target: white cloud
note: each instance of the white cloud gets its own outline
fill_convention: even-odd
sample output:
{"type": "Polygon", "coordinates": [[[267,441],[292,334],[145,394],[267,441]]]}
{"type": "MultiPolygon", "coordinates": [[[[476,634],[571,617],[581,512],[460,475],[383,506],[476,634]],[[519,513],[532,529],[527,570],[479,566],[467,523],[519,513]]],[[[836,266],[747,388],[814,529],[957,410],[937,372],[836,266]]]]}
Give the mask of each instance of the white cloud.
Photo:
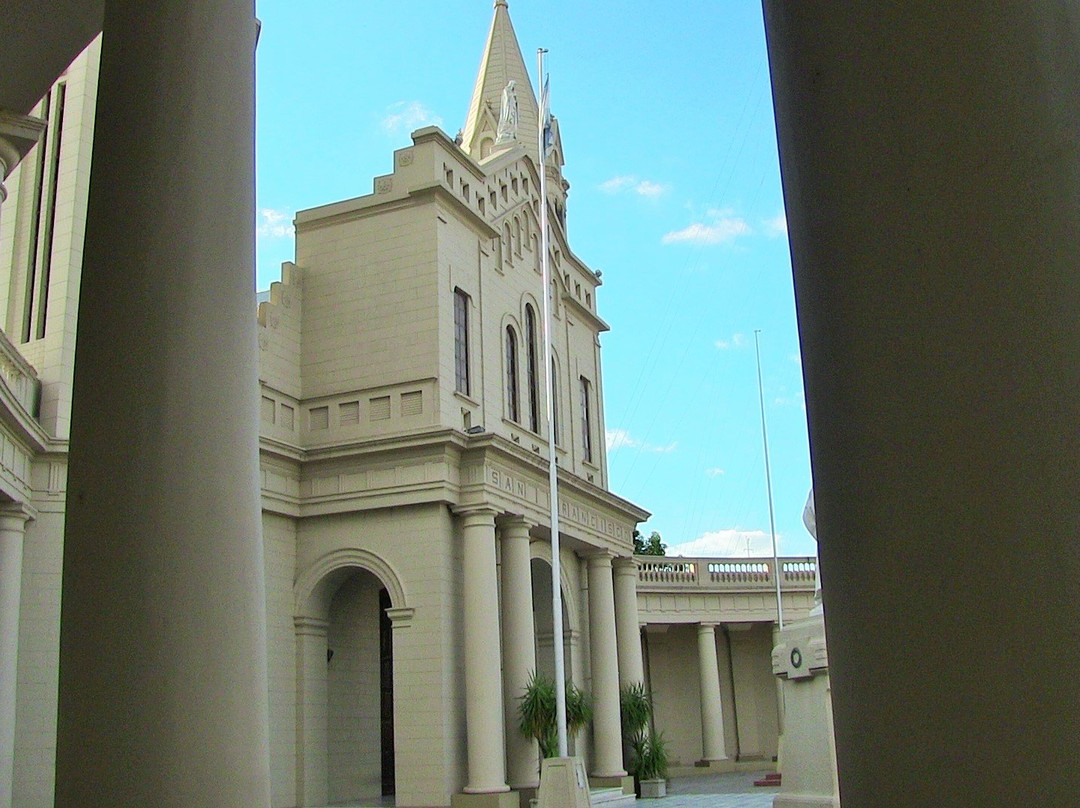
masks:
{"type": "Polygon", "coordinates": [[[714,344],[718,350],[722,350],[737,349],[743,347],[746,343],[745,335],[741,333],[734,333],[730,339],[725,339],[717,340],[714,344]]]}
{"type": "MultiPolygon", "coordinates": [[[[748,235],[754,232],[743,218],[735,216],[716,216],[710,223],[696,222],[681,230],[671,231],[663,236],[662,243],[666,244],[675,243],[690,243],[708,245],[713,245],[729,243],[739,237],[748,235]]],[[[710,211],[710,213],[720,213],[720,211],[710,211]]]]}
{"type": "Polygon", "coordinates": [[[600,184],[599,189],[605,193],[612,194],[630,190],[639,195],[650,198],[655,198],[663,194],[668,189],[664,185],[647,179],[639,181],[637,177],[630,175],[618,175],[600,184]]]}
{"type": "MultiPolygon", "coordinates": [[[[681,555],[685,556],[720,557],[772,556],[772,545],[770,533],[760,530],[744,530],[737,527],[706,532],[694,540],[669,546],[667,556],[681,555]]],[[[779,547],[782,542],[782,538],[778,535],[776,540],[779,547]]]]}
{"type": "Polygon", "coordinates": [[[271,208],[264,208],[259,211],[260,220],[257,225],[257,235],[262,237],[277,238],[291,237],[295,231],[290,215],[285,211],[276,210],[271,208]]]}
{"type": "Polygon", "coordinates": [[[616,193],[636,184],[636,179],[632,176],[616,176],[600,184],[599,189],[606,193],[616,193]]]}
{"type": "Polygon", "coordinates": [[[645,443],[634,437],[625,429],[608,429],[605,434],[607,450],[612,452],[624,447],[632,448],[641,451],[655,453],[671,453],[677,448],[677,443],[673,442],[665,446],[658,446],[645,443]]]}
{"type": "Polygon", "coordinates": [[[706,469],[705,474],[710,478],[719,476],[723,476],[725,474],[725,470],[717,467],[718,468],[712,468],[706,469]]]}
{"type": "Polygon", "coordinates": [[[773,218],[764,221],[764,231],[770,238],[774,238],[787,235],[788,230],[787,226],[786,215],[782,210],[778,215],[773,218]]]}
{"type": "Polygon", "coordinates": [[[394,134],[404,132],[408,133],[418,128],[431,125],[441,126],[443,122],[442,118],[427,108],[419,101],[406,102],[400,101],[389,106],[384,117],[381,122],[382,127],[387,133],[394,134]]]}
{"type": "Polygon", "coordinates": [[[663,185],[648,180],[644,180],[637,184],[634,189],[637,194],[648,197],[656,197],[664,193],[665,189],[663,185]]]}

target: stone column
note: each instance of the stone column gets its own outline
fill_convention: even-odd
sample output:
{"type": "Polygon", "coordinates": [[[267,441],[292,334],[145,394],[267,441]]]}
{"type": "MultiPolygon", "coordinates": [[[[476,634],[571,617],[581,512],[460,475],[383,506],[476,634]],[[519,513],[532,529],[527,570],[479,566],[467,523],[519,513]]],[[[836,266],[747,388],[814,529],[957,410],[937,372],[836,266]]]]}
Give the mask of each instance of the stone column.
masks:
{"type": "Polygon", "coordinates": [[[1003,806],[1028,804],[1036,782],[1041,805],[1074,805],[1080,786],[1076,755],[1080,708],[1074,671],[1079,670],[1080,458],[1080,322],[1079,243],[1080,226],[1080,6],[1071,0],[969,0],[933,5],[765,0],[766,26],[802,347],[841,798],[845,805],[1003,806]]]}
{"type": "Polygon", "coordinates": [[[612,568],[612,556],[605,554],[598,554],[588,558],[590,640],[592,665],[593,739],[595,753],[592,775],[599,778],[615,778],[627,775],[622,766],[622,746],[619,695],[619,678],[612,568]]]}
{"type": "Polygon", "coordinates": [[[703,762],[727,760],[725,744],[720,683],[715,641],[715,623],[702,623],[697,626],[700,686],[703,762]]]}
{"type": "Polygon", "coordinates": [[[24,529],[30,512],[22,506],[5,506],[0,512],[0,808],[12,808],[17,668],[24,529]]]}
{"type": "Polygon", "coordinates": [[[503,673],[507,772],[508,784],[514,788],[535,788],[539,785],[538,754],[537,742],[524,737],[518,728],[518,704],[526,683],[536,666],[534,619],[533,615],[529,523],[521,517],[500,521],[501,543],[501,604],[503,655],[503,673]]]}
{"type": "Polygon", "coordinates": [[[499,611],[495,548],[495,510],[482,509],[463,513],[464,623],[464,645],[467,755],[468,763],[466,794],[479,794],[509,791],[505,773],[504,721],[499,626],[499,611]]]}
{"type": "Polygon", "coordinates": [[[296,718],[297,770],[296,791],[299,806],[325,806],[328,797],[328,620],[311,617],[295,617],[297,714],[296,718]]]}
{"type": "Polygon", "coordinates": [[[620,557],[613,560],[614,582],[614,594],[618,651],[618,664],[620,688],[636,682],[644,682],[644,672],[640,626],[638,617],[636,587],[638,575],[638,564],[633,557],[620,557]]]}
{"type": "Polygon", "coordinates": [[[259,484],[257,343],[254,310],[254,12],[252,0],[163,1],[106,0],[94,147],[77,333],[63,568],[55,799],[58,806],[264,806],[269,803],[266,623],[259,484]]]}

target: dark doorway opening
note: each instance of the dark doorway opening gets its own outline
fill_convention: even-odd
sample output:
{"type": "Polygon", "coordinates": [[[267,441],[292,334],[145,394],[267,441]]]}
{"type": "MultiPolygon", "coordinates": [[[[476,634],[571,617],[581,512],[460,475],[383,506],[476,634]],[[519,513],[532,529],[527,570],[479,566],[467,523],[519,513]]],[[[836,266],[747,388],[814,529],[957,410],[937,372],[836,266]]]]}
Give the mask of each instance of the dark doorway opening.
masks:
{"type": "Polygon", "coordinates": [[[387,612],[391,605],[390,596],[384,587],[379,594],[380,634],[380,705],[381,727],[381,792],[383,796],[395,795],[394,723],[393,706],[393,649],[391,621],[387,612]]]}

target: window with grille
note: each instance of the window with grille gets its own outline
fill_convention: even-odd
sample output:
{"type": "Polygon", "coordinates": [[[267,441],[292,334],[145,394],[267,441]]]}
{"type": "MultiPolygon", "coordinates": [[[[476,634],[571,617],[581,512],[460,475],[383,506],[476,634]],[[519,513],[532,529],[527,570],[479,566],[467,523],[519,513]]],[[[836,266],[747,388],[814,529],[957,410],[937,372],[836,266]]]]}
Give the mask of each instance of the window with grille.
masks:
{"type": "Polygon", "coordinates": [[[468,312],[468,295],[456,288],[454,295],[455,356],[456,391],[466,395],[470,395],[469,374],[468,312]]]}

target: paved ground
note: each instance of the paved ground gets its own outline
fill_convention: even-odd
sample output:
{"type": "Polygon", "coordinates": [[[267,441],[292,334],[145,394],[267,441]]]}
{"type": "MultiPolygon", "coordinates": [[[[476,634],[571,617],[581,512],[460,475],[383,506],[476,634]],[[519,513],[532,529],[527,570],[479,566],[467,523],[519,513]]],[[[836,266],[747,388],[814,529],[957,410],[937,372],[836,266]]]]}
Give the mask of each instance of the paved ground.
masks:
{"type": "MultiPolygon", "coordinates": [[[[765,771],[751,773],[700,774],[680,776],[668,781],[668,797],[657,800],[638,801],[640,808],[771,808],[774,795],[780,791],[777,787],[754,787],[753,781],[762,777],[765,771]]],[[[395,805],[392,798],[386,798],[382,801],[373,800],[344,804],[350,806],[366,806],[370,808],[395,805]]]]}
{"type": "Polygon", "coordinates": [[[771,808],[774,795],[780,791],[777,787],[754,787],[753,781],[762,777],[765,771],[752,773],[703,774],[673,778],[668,784],[668,797],[654,801],[639,801],[639,805],[659,808],[771,808]]]}

